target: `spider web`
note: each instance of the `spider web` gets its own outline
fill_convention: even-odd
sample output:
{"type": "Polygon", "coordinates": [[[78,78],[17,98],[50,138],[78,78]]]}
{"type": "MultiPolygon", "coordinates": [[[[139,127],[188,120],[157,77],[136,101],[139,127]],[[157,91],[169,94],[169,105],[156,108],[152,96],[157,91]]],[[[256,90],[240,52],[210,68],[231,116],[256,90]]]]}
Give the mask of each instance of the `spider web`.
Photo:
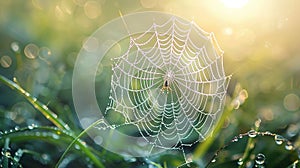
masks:
{"type": "Polygon", "coordinates": [[[229,79],[225,74],[223,66],[223,52],[219,47],[213,34],[205,32],[192,22],[185,22],[174,17],[172,17],[164,23],[160,24],[154,22],[147,31],[139,34],[130,35],[128,50],[121,56],[114,58],[112,69],[110,97],[110,102],[106,108],[105,113],[119,113],[124,119],[124,123],[118,126],[133,125],[138,129],[139,136],[143,137],[146,141],[156,147],[168,149],[181,149],[185,146],[191,146],[196,143],[205,139],[211,132],[212,128],[216,123],[223,110],[223,106],[229,79]]]}

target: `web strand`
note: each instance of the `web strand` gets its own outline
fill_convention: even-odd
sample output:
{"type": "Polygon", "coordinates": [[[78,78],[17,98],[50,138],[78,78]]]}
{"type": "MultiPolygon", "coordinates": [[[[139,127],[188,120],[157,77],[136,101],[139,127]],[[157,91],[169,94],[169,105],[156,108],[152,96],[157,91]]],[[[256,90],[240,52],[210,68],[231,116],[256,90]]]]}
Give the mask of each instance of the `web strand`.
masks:
{"type": "Polygon", "coordinates": [[[222,112],[227,86],[229,81],[229,77],[225,75],[222,56],[223,52],[217,44],[213,34],[205,32],[193,23],[185,22],[172,16],[169,20],[162,24],[153,23],[146,32],[136,35],[130,37],[130,42],[128,50],[122,55],[114,59],[111,81],[110,102],[106,109],[106,113],[120,113],[125,119],[124,125],[132,125],[136,126],[141,136],[149,143],[153,145],[150,150],[150,154],[153,147],[158,147],[168,149],[183,149],[183,146],[190,146],[205,139],[209,135],[219,116],[222,112]]]}

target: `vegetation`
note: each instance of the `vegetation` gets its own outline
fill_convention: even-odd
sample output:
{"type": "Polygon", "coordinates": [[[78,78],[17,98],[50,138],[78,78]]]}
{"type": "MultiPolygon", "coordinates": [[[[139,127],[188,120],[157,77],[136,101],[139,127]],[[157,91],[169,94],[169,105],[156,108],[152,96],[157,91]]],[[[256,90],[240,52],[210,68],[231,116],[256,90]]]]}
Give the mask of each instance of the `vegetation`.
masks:
{"type": "Polygon", "coordinates": [[[138,1],[70,0],[57,0],[51,1],[34,0],[30,1],[0,1],[0,143],[0,163],[1,167],[120,167],[160,167],[169,168],[179,166],[184,163],[184,159],[180,151],[169,151],[146,158],[138,158],[124,157],[106,150],[92,141],[83,131],[76,115],[72,98],[72,75],[75,61],[78,53],[83,43],[95,30],[109,21],[119,16],[120,10],[124,15],[139,11],[154,10],[172,13],[194,21],[205,30],[214,32],[220,45],[225,52],[224,57],[224,65],[227,73],[232,75],[223,115],[212,136],[205,141],[186,149],[187,158],[192,158],[193,163],[181,165],[184,167],[288,167],[300,167],[300,102],[299,35],[298,9],[297,2],[292,0],[278,1],[267,0],[265,1],[253,0],[237,8],[230,8],[229,1],[199,1],[194,0],[184,1],[150,1],[142,0],[138,1]]]}

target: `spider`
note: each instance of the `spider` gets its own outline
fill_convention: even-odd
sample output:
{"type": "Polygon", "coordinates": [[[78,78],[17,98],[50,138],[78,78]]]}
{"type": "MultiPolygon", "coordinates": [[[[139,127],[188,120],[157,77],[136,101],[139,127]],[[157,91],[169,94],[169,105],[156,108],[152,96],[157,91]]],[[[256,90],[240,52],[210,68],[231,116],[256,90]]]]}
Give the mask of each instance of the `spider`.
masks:
{"type": "Polygon", "coordinates": [[[172,90],[170,87],[170,83],[169,79],[165,79],[161,90],[162,92],[167,91],[167,94],[169,91],[173,91],[172,90]]]}

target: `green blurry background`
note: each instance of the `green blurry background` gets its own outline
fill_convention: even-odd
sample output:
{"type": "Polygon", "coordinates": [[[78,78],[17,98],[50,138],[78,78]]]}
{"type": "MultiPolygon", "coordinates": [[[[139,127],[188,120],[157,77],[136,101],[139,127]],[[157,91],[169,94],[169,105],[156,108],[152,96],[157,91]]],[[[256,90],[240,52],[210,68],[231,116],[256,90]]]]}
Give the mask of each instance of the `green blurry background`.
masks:
{"type": "MultiPolygon", "coordinates": [[[[77,55],[84,41],[100,26],[115,18],[119,17],[119,10],[125,15],[135,12],[151,10],[169,12],[189,20],[193,20],[206,31],[214,33],[221,47],[225,51],[224,58],[224,64],[226,72],[233,75],[228,92],[231,99],[237,85],[248,92],[248,98],[240,108],[233,111],[227,118],[223,128],[213,144],[202,158],[194,158],[200,165],[208,161],[208,159],[216,150],[235,136],[251,129],[258,118],[262,120],[260,130],[269,131],[283,135],[299,146],[300,111],[300,32],[300,1],[294,0],[195,0],[59,0],[35,0],[21,1],[0,1],[0,74],[10,79],[16,77],[20,85],[51,109],[77,133],[81,130],[72,103],[71,85],[72,79],[72,72],[77,55]]],[[[17,126],[21,128],[33,124],[44,126],[52,124],[21,96],[4,85],[0,84],[0,128],[2,132],[12,129],[17,126]]],[[[46,158],[44,162],[29,155],[24,155],[21,160],[24,167],[28,167],[30,161],[36,167],[53,167],[58,158],[66,147],[67,142],[46,143],[42,141],[21,140],[15,143],[12,139],[11,146],[13,151],[19,148],[35,151],[46,158]]],[[[258,139],[256,151],[266,154],[266,167],[285,167],[295,160],[295,152],[285,151],[284,147],[276,146],[272,138],[263,137],[258,139]]],[[[107,167],[121,164],[125,167],[156,167],[142,159],[134,160],[124,159],[114,154],[102,152],[104,163],[107,167]]],[[[246,142],[241,142],[233,145],[223,152],[215,165],[237,165],[235,161],[242,153],[246,142]]],[[[168,168],[182,161],[181,152],[175,153],[167,153],[150,159],[159,164],[168,161],[168,168]]],[[[87,165],[88,161],[73,161],[82,167],[87,165]]],[[[89,143],[95,150],[103,151],[97,144],[89,143]]],[[[85,154],[79,153],[74,154],[75,158],[85,154]]],[[[194,149],[190,149],[189,153],[193,153],[194,149]]],[[[84,137],[88,143],[88,137],[84,137]]]]}

